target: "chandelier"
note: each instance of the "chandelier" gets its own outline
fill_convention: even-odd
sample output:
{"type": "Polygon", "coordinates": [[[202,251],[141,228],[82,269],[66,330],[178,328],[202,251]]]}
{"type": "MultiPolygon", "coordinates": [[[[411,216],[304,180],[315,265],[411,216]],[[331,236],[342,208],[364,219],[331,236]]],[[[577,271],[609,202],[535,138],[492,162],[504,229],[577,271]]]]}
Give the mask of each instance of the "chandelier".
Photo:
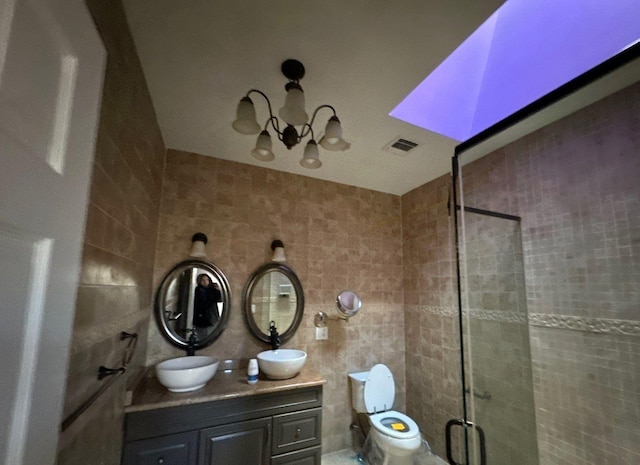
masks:
{"type": "Polygon", "coordinates": [[[238,103],[236,120],[232,124],[233,128],[241,134],[250,135],[259,134],[255,147],[251,153],[254,158],[263,161],[271,161],[276,157],[272,151],[272,143],[271,136],[267,129],[270,127],[289,150],[300,142],[307,136],[311,136],[305,147],[303,156],[300,162],[301,166],[311,169],[316,169],[322,166],[319,156],[318,144],[327,151],[343,151],[349,149],[351,145],[342,138],[342,127],[335,110],[331,105],[324,104],[317,107],[314,111],[310,120],[305,108],[304,92],[298,82],[304,77],[305,69],[301,62],[293,59],[288,59],[282,63],[281,70],[284,75],[290,81],[284,86],[287,93],[284,106],[277,113],[284,123],[274,116],[269,98],[261,90],[251,89],[238,103]],[[257,122],[256,111],[250,96],[252,94],[259,94],[266,100],[269,114],[262,131],[262,126],[257,122]],[[319,111],[326,108],[333,113],[326,125],[323,136],[316,142],[313,127],[314,122],[319,111]]]}

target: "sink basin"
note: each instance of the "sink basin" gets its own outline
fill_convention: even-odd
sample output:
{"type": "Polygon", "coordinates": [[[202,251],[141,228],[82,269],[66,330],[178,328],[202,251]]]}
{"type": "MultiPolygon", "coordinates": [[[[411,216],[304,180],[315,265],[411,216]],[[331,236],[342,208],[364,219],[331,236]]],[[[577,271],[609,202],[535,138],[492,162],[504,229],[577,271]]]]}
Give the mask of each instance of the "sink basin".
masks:
{"type": "Polygon", "coordinates": [[[219,364],[219,360],[209,356],[184,356],[163,361],[156,365],[156,374],[159,382],[172,392],[189,392],[203,387],[215,374],[219,364]]]}
{"type": "Polygon", "coordinates": [[[304,351],[291,349],[266,350],[257,355],[258,363],[260,371],[265,374],[268,378],[277,380],[293,378],[298,374],[304,365],[307,355],[304,351]]]}

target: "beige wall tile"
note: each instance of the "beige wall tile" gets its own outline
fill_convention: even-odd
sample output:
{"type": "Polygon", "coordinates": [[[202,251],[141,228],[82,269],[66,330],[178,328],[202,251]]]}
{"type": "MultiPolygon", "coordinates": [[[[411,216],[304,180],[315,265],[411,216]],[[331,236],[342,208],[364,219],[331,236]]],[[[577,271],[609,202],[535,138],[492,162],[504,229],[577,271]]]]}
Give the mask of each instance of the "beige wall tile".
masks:
{"type": "MultiPolygon", "coordinates": [[[[242,289],[253,271],[271,258],[270,242],[277,238],[284,242],[289,265],[296,271],[303,285],[306,303],[304,319],[296,335],[287,345],[308,351],[308,365],[328,379],[324,394],[323,451],[330,452],[350,446],[351,407],[347,373],[368,369],[376,363],[387,363],[394,374],[398,388],[396,407],[403,410],[405,404],[404,353],[401,212],[399,197],[267,169],[169,149],[160,218],[154,275],[156,286],[172,266],[188,257],[191,237],[195,232],[207,233],[209,259],[223,270],[230,282],[232,295],[231,315],[228,327],[217,342],[201,352],[223,358],[250,358],[268,347],[252,337],[245,326],[242,315],[242,289]],[[316,341],[313,319],[318,310],[335,315],[335,297],[344,289],[355,290],[363,300],[363,309],[348,322],[329,321],[329,341],[316,341]]],[[[151,365],[162,359],[183,353],[168,344],[152,324],[149,333],[147,364],[151,365]]]]}
{"type": "Polygon", "coordinates": [[[88,4],[108,52],[108,57],[84,242],[80,283],[78,290],[64,414],[69,415],[105,383],[96,379],[99,365],[116,368],[122,365],[126,343],[119,339],[120,331],[138,332],[140,336],[136,355],[125,373],[61,436],[57,464],[92,464],[119,463],[122,437],[124,399],[127,381],[144,367],[148,324],[151,311],[152,277],[165,150],[140,66],[120,2],[102,2],[90,0],[88,4]]]}

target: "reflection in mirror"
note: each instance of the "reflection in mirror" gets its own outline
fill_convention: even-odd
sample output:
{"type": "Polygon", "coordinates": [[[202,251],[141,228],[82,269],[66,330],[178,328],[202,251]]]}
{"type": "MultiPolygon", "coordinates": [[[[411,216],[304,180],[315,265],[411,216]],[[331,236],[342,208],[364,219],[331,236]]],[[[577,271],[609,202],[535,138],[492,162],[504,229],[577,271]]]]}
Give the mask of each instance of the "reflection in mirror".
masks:
{"type": "Polygon", "coordinates": [[[253,289],[252,298],[252,311],[258,328],[265,333],[269,333],[270,326],[270,322],[274,321],[278,328],[289,328],[294,319],[297,306],[297,297],[295,292],[293,292],[293,286],[289,278],[281,272],[274,269],[268,271],[263,275],[257,279],[253,289]]]}
{"type": "Polygon", "coordinates": [[[216,266],[210,263],[198,260],[188,260],[177,265],[164,278],[158,290],[156,298],[156,316],[161,332],[171,343],[181,348],[187,348],[191,343],[195,349],[209,346],[221,333],[225,327],[229,316],[230,294],[229,286],[225,276],[216,266]]]}
{"type": "Polygon", "coordinates": [[[253,273],[244,289],[243,301],[245,318],[250,330],[255,337],[264,342],[269,342],[269,330],[271,321],[275,323],[282,343],[286,342],[295,332],[301,321],[304,309],[304,297],[301,283],[292,269],[283,264],[271,262],[262,266],[253,273]]]}
{"type": "Polygon", "coordinates": [[[347,319],[353,316],[360,310],[362,306],[362,302],[359,296],[355,292],[344,290],[337,296],[336,303],[338,310],[339,315],[343,318],[347,319]]]}

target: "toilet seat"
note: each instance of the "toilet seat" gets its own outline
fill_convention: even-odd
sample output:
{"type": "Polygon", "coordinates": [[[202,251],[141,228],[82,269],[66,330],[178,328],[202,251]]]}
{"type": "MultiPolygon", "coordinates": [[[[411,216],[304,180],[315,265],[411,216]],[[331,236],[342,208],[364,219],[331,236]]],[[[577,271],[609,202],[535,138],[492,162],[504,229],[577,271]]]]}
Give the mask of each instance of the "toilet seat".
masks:
{"type": "Polygon", "coordinates": [[[367,413],[374,414],[392,409],[395,396],[395,385],[392,374],[388,367],[382,364],[377,364],[368,372],[366,381],[364,384],[364,403],[367,413]]]}
{"type": "Polygon", "coordinates": [[[411,439],[420,435],[419,428],[415,421],[408,416],[400,412],[391,410],[375,414],[369,416],[371,426],[384,435],[398,439],[411,439]]]}

